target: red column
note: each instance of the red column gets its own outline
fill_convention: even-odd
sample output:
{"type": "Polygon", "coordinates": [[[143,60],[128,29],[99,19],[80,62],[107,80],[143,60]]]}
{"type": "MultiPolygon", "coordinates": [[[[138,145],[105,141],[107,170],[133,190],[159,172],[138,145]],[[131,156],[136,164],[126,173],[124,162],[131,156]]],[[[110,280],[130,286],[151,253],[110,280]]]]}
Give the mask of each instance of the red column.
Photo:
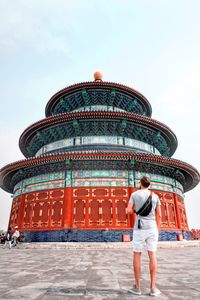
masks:
{"type": "Polygon", "coordinates": [[[115,197],[114,200],[112,197],[112,201],[113,213],[113,226],[116,227],[117,227],[117,212],[116,201],[115,197]]]}
{"type": "Polygon", "coordinates": [[[9,228],[11,225],[11,228],[13,224],[11,224],[11,220],[13,211],[13,198],[12,201],[10,212],[10,215],[8,225],[9,228]]]}
{"type": "Polygon", "coordinates": [[[20,205],[20,209],[18,217],[18,225],[19,229],[23,228],[24,213],[25,205],[25,194],[22,194],[20,198],[21,198],[20,201],[21,199],[20,203],[21,201],[20,205]]]}
{"type": "Polygon", "coordinates": [[[184,201],[182,201],[181,207],[182,205],[182,210],[184,210],[184,212],[182,212],[184,215],[184,224],[182,225],[184,230],[188,230],[189,229],[188,226],[187,215],[184,201]]]}
{"type": "Polygon", "coordinates": [[[71,228],[72,226],[72,217],[73,213],[72,208],[73,210],[72,201],[72,188],[70,187],[66,187],[68,188],[65,188],[64,207],[63,224],[64,228],[71,228]]]}
{"type": "Polygon", "coordinates": [[[173,194],[175,195],[174,199],[176,212],[177,221],[177,225],[178,229],[182,229],[181,226],[181,220],[179,207],[178,203],[178,199],[177,194],[173,194]]]}
{"type": "MultiPolygon", "coordinates": [[[[136,219],[135,213],[131,214],[128,214],[128,226],[132,228],[131,229],[133,228],[135,221],[135,217],[136,219]]],[[[134,191],[138,190],[137,189],[132,187],[129,187],[129,200],[131,195],[134,191]]]]}

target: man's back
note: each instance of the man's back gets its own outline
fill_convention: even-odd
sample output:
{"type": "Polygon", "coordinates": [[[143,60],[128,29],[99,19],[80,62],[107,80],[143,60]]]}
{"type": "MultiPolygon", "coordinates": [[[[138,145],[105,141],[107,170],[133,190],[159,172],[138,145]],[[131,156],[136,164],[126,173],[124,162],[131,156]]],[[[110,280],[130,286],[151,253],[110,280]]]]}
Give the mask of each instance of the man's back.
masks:
{"type": "MultiPolygon", "coordinates": [[[[155,210],[157,205],[160,205],[160,201],[158,197],[155,193],[152,193],[152,209],[149,215],[145,217],[140,216],[138,215],[135,222],[134,230],[137,230],[138,228],[138,220],[140,220],[141,226],[142,229],[146,229],[157,228],[156,222],[155,219],[155,210]]],[[[135,211],[137,211],[141,208],[148,198],[150,194],[150,191],[147,189],[142,189],[135,192],[133,192],[130,198],[130,203],[132,203],[135,207],[135,211]]]]}

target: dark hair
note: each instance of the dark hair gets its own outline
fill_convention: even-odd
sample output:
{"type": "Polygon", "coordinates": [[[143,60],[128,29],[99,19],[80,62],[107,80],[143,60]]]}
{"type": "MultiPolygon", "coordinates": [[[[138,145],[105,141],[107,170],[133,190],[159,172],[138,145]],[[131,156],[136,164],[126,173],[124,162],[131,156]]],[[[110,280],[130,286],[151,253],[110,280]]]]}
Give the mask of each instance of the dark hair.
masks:
{"type": "Polygon", "coordinates": [[[143,176],[140,180],[141,183],[143,187],[148,188],[151,182],[149,177],[145,176],[143,176]]]}

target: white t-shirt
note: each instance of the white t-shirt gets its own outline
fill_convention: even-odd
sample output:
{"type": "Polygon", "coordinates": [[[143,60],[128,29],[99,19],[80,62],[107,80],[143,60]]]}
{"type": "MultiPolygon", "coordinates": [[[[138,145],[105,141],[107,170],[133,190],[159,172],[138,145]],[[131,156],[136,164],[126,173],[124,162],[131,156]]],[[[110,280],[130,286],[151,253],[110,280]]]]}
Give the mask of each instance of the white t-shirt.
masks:
{"type": "Polygon", "coordinates": [[[13,238],[14,237],[18,238],[20,235],[19,231],[17,230],[15,230],[13,234],[13,238]]]}
{"type": "MultiPolygon", "coordinates": [[[[144,217],[145,216],[139,216],[138,214],[135,221],[134,230],[141,230],[139,229],[138,228],[138,220],[140,220],[141,228],[142,229],[157,229],[157,226],[155,216],[155,210],[158,205],[161,205],[159,198],[155,193],[152,193],[152,209],[149,215],[144,217]]],[[[130,203],[135,206],[135,210],[137,211],[141,208],[148,198],[150,194],[150,191],[147,189],[142,189],[141,190],[137,190],[137,191],[132,193],[130,197],[129,203],[130,203]]]]}

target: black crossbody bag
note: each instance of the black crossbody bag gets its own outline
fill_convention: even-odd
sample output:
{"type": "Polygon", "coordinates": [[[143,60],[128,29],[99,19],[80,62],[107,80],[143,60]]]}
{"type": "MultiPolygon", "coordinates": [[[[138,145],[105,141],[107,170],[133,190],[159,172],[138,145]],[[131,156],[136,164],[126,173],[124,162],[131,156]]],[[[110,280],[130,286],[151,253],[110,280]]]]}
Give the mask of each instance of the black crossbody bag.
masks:
{"type": "Polygon", "coordinates": [[[152,191],[151,191],[149,196],[145,203],[143,205],[136,213],[137,215],[144,216],[148,216],[152,209],[152,191]]]}
{"type": "MultiPolygon", "coordinates": [[[[152,191],[151,191],[149,196],[148,198],[141,208],[137,211],[135,211],[136,215],[144,216],[148,216],[150,213],[152,209],[152,191]]],[[[141,229],[140,218],[138,221],[138,229],[141,229]]]]}

